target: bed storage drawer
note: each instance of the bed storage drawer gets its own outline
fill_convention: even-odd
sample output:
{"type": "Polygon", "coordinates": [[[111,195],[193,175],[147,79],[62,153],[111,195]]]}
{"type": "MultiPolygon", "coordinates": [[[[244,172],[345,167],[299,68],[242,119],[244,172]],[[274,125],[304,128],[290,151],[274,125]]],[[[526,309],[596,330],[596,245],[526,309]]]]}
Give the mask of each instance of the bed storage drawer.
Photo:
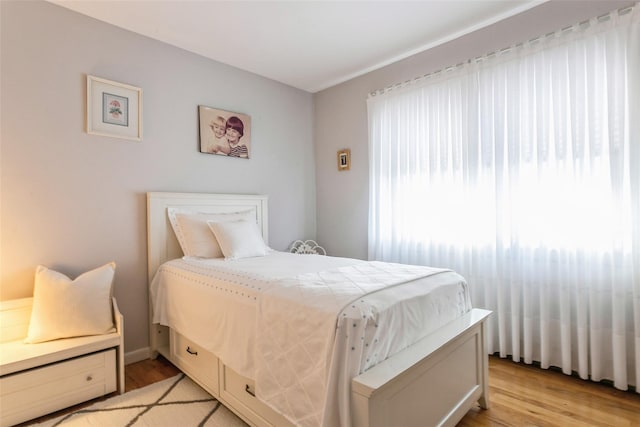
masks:
{"type": "Polygon", "coordinates": [[[242,411],[245,415],[249,413],[245,409],[249,409],[254,416],[249,420],[259,426],[292,426],[290,422],[267,406],[255,397],[255,390],[254,381],[240,375],[226,366],[221,365],[221,397],[226,402],[242,411]]]}
{"type": "Polygon", "coordinates": [[[208,392],[216,397],[219,396],[218,373],[218,358],[214,355],[175,331],[171,330],[170,350],[172,362],[193,379],[201,384],[208,392]]]}
{"type": "Polygon", "coordinates": [[[0,397],[1,425],[12,425],[27,420],[116,391],[117,387],[116,362],[116,352],[114,348],[104,351],[55,363],[9,375],[0,378],[0,397]]]}

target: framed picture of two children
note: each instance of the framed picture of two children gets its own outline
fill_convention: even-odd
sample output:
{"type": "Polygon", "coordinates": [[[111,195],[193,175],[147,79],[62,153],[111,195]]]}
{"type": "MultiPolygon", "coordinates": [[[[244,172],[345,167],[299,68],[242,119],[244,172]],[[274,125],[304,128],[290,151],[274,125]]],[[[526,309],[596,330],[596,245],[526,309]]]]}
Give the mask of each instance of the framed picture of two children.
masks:
{"type": "Polygon", "coordinates": [[[247,115],[213,108],[201,105],[199,107],[199,120],[200,152],[247,159],[250,157],[251,139],[251,118],[247,115]]]}

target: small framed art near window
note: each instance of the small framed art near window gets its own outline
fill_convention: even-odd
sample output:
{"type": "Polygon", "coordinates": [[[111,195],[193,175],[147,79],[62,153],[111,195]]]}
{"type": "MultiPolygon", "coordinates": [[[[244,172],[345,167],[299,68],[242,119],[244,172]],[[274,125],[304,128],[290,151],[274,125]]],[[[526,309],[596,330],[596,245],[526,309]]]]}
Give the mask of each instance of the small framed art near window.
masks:
{"type": "Polygon", "coordinates": [[[112,81],[93,76],[87,74],[87,133],[98,135],[122,138],[140,141],[142,137],[142,89],[133,86],[112,81]]]}
{"type": "Polygon", "coordinates": [[[337,161],[338,169],[339,171],[348,170],[350,169],[350,150],[348,149],[344,149],[337,152],[337,161]]]}

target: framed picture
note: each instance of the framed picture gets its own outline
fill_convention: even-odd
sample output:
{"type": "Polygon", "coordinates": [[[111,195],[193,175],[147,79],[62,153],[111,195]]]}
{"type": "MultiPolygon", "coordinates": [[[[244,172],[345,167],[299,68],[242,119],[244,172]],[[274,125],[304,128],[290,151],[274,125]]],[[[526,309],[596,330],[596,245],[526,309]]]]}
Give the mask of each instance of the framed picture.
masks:
{"type": "Polygon", "coordinates": [[[349,149],[345,149],[337,152],[337,159],[338,169],[339,171],[348,170],[350,169],[350,151],[349,149]]]}
{"type": "Polygon", "coordinates": [[[217,109],[201,105],[199,108],[199,130],[200,152],[248,159],[251,153],[251,120],[250,116],[244,114],[217,109]]]}
{"type": "Polygon", "coordinates": [[[91,134],[129,139],[140,141],[142,137],[142,90],[136,87],[92,76],[87,74],[87,133],[91,134]]]}

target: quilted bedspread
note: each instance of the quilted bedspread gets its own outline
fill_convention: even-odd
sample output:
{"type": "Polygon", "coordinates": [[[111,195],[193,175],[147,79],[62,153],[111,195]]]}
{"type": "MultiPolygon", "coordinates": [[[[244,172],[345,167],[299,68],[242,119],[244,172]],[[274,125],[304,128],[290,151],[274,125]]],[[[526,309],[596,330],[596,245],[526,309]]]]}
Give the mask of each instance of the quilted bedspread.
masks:
{"type": "Polygon", "coordinates": [[[257,397],[296,424],[306,426],[350,426],[350,387],[352,378],[414,343],[433,331],[467,312],[471,307],[467,285],[463,278],[454,272],[440,269],[312,255],[298,255],[273,251],[268,256],[229,261],[218,259],[182,259],[169,261],[160,268],[150,287],[154,323],[166,325],[219,357],[226,366],[243,376],[255,379],[257,397]]]}
{"type": "Polygon", "coordinates": [[[348,426],[350,422],[349,396],[351,379],[372,366],[410,345],[438,327],[469,311],[471,306],[466,283],[462,277],[448,270],[378,262],[366,262],[329,270],[304,274],[274,281],[263,291],[258,303],[255,368],[257,397],[297,425],[306,426],[348,426]]]}

